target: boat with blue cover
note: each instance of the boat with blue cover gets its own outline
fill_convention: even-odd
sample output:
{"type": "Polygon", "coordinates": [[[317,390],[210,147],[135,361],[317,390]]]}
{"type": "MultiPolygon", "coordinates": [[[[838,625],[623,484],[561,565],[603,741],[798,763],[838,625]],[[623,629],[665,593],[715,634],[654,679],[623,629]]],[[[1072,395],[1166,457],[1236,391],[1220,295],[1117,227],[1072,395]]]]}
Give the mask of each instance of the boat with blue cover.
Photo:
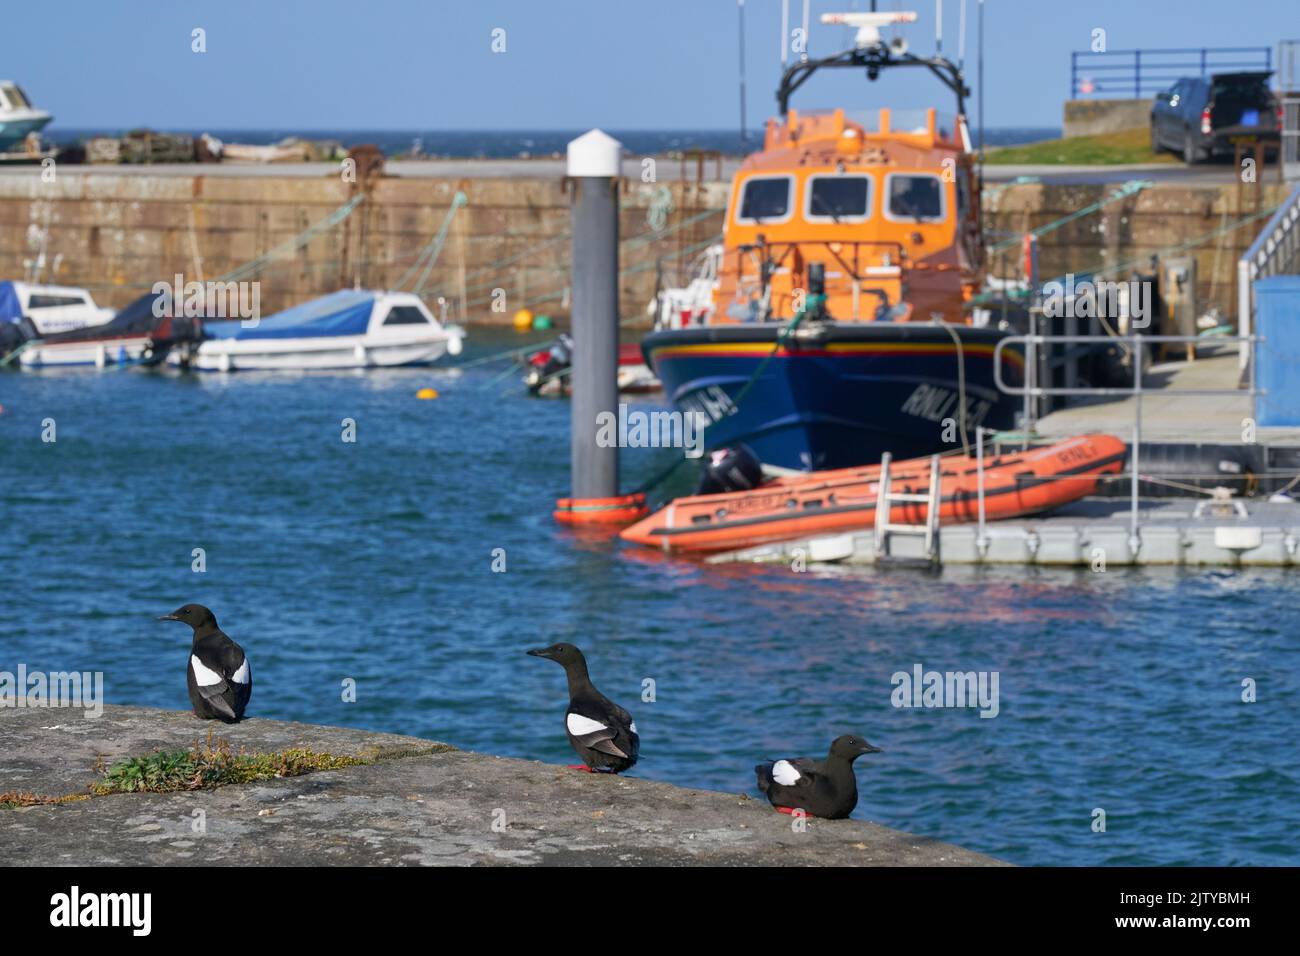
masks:
{"type": "MultiPolygon", "coordinates": [[[[978,178],[965,115],[966,88],[958,66],[939,56],[925,58],[910,54],[899,40],[886,45],[878,31],[884,24],[913,22],[915,13],[827,14],[821,21],[859,27],[854,47],[829,57],[798,61],[785,72],[777,95],[781,117],[768,121],[762,150],[747,158],[736,175],[727,207],[712,308],[700,320],[663,323],[643,341],[643,353],[676,408],[707,415],[706,442],[711,449],[744,441],[768,464],[805,471],[875,463],[886,450],[901,459],[973,445],[973,428],[1014,428],[1020,402],[997,387],[994,348],[1007,332],[977,325],[969,300],[982,289],[984,256],[978,178]],[[928,69],[956,97],[956,116],[943,119],[933,107],[913,117],[883,107],[873,116],[849,116],[844,109],[804,113],[789,107],[790,96],[818,70],[858,67],[873,81],[884,71],[904,67],[928,69]]],[[[1002,349],[1002,380],[1013,388],[1023,380],[1023,358],[1010,347],[1002,349]]]]}
{"type": "Polygon", "coordinates": [[[412,293],[356,289],[339,291],[263,318],[204,321],[205,340],[187,354],[175,354],[171,361],[200,370],[229,371],[240,369],[342,369],[429,364],[447,354],[460,354],[465,333],[457,326],[443,324],[431,314],[421,299],[412,293]]]}

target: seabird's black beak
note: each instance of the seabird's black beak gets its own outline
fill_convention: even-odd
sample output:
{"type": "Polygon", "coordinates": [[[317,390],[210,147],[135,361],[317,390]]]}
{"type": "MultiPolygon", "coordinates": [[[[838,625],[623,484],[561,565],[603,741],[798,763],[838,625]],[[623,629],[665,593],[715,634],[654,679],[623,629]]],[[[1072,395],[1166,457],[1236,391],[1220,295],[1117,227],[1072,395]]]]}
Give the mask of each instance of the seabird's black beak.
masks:
{"type": "Polygon", "coordinates": [[[174,612],[169,614],[163,615],[158,617],[157,620],[162,621],[179,621],[180,619],[174,612]]]}
{"type": "Polygon", "coordinates": [[[873,746],[868,743],[864,742],[860,751],[861,754],[876,753],[883,752],[881,748],[873,746]]]}
{"type": "Polygon", "coordinates": [[[538,648],[536,649],[531,649],[526,652],[528,655],[537,657],[550,658],[549,648],[538,648]]]}

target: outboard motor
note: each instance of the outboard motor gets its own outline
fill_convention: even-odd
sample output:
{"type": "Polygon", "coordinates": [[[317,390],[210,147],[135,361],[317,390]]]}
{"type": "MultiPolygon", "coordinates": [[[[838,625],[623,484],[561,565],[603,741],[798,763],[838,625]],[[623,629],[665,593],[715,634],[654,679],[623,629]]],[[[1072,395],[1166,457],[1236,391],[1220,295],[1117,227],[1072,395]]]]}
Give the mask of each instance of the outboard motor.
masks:
{"type": "Polygon", "coordinates": [[[525,377],[525,382],[531,392],[535,394],[549,381],[571,364],[574,343],[570,336],[562,333],[548,349],[533,356],[530,360],[530,367],[525,377]]]}
{"type": "Polygon", "coordinates": [[[761,485],[764,480],[761,463],[756,454],[745,444],[739,443],[733,446],[712,451],[704,468],[696,494],[702,495],[751,490],[761,485]]]}
{"type": "Polygon", "coordinates": [[[24,342],[39,338],[39,333],[30,318],[24,316],[14,321],[0,321],[0,359],[21,347],[24,342]]]}

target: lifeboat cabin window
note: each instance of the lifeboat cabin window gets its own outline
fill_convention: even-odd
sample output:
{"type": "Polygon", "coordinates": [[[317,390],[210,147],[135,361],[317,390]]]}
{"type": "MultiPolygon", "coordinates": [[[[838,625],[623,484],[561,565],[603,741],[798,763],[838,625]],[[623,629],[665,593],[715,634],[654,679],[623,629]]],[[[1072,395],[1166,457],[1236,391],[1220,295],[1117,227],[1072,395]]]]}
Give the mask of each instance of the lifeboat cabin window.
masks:
{"type": "Polygon", "coordinates": [[[737,223],[748,224],[762,224],[788,219],[791,211],[792,178],[787,176],[780,177],[757,177],[748,179],[744,183],[740,206],[736,216],[737,223]]]}
{"type": "Polygon", "coordinates": [[[425,316],[416,306],[395,306],[390,311],[383,323],[384,326],[410,324],[427,324],[429,320],[425,316]]]}
{"type": "Polygon", "coordinates": [[[939,176],[927,174],[895,174],[887,175],[886,189],[888,194],[887,219],[904,222],[932,222],[945,220],[943,183],[939,176]]]}
{"type": "Polygon", "coordinates": [[[857,175],[815,175],[808,178],[805,220],[812,222],[860,222],[868,218],[870,211],[870,177],[857,175]]]}

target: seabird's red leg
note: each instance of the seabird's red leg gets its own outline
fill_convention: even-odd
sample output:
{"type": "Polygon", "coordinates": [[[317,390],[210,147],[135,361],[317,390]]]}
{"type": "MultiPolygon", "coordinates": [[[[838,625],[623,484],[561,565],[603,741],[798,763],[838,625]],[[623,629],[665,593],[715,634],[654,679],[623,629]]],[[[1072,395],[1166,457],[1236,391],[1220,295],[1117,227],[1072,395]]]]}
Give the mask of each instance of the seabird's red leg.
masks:
{"type": "Polygon", "coordinates": [[[581,771],[589,773],[594,772],[587,765],[583,764],[584,765],[567,765],[568,769],[581,771]]]}

